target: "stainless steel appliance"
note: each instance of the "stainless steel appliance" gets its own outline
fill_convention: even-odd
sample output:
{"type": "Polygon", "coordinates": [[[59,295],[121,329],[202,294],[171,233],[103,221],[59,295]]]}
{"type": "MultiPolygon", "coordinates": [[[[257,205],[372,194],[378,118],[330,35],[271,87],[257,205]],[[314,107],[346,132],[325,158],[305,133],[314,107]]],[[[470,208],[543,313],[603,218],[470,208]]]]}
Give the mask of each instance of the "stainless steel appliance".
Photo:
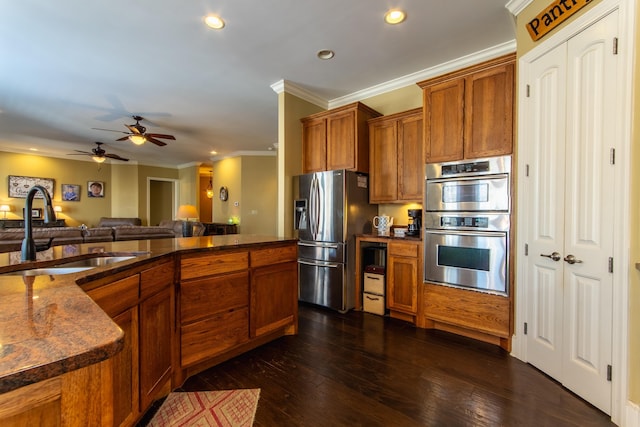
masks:
{"type": "Polygon", "coordinates": [[[410,222],[407,229],[406,236],[419,236],[421,232],[422,213],[422,209],[408,209],[408,215],[410,222]]]}
{"type": "Polygon", "coordinates": [[[294,177],[294,195],[297,187],[297,197],[294,203],[294,226],[298,234],[299,300],[331,308],[344,313],[355,306],[355,234],[370,234],[372,230],[371,220],[377,213],[377,206],[368,204],[368,178],[366,174],[343,170],[336,170],[302,175],[294,177]]]}
{"type": "Polygon", "coordinates": [[[508,295],[510,208],[510,182],[511,160],[509,156],[467,161],[430,164],[426,166],[424,228],[424,281],[508,295]]]}

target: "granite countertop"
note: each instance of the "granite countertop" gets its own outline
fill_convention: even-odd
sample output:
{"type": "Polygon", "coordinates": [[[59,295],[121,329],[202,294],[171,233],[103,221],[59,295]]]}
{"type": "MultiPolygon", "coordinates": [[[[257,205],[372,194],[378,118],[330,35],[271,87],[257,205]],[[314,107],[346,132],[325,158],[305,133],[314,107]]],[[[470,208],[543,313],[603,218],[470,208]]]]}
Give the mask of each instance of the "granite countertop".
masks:
{"type": "Polygon", "coordinates": [[[211,251],[296,240],[292,239],[254,235],[222,235],[184,238],[127,241],[55,246],[47,251],[39,252],[37,261],[20,263],[20,252],[0,253],[0,393],[2,393],[108,359],[121,350],[124,342],[122,331],[81,288],[82,284],[149,263],[177,252],[184,253],[211,251]],[[101,255],[135,255],[132,259],[72,274],[29,276],[4,274],[31,268],[52,266],[62,262],[93,257],[101,255]]]}

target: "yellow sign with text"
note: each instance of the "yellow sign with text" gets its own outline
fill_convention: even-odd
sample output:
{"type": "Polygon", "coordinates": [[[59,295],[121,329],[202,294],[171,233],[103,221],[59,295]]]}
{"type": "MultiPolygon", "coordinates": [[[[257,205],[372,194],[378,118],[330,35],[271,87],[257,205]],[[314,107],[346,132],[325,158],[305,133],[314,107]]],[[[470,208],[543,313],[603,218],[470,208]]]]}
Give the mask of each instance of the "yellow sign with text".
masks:
{"type": "Polygon", "coordinates": [[[527,24],[527,29],[533,41],[536,41],[544,36],[582,8],[590,3],[592,0],[556,0],[527,24]]]}

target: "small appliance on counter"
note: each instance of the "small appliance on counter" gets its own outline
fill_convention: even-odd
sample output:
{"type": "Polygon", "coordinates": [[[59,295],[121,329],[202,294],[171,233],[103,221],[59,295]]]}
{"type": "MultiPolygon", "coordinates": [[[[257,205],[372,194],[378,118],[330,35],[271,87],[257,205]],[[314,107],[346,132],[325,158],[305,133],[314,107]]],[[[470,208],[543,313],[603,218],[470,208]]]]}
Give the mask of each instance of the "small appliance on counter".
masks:
{"type": "Polygon", "coordinates": [[[422,209],[408,209],[408,214],[410,223],[408,225],[406,235],[409,236],[420,236],[421,231],[422,213],[422,209]]]}

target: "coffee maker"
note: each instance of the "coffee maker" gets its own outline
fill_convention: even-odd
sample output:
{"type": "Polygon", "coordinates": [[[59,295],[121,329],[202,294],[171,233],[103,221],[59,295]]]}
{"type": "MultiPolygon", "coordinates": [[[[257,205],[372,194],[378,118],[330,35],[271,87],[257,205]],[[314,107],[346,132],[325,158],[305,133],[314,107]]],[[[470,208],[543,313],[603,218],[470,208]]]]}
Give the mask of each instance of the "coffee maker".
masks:
{"type": "Polygon", "coordinates": [[[421,232],[421,228],[422,210],[420,209],[408,209],[408,214],[410,222],[407,229],[406,235],[411,236],[419,236],[421,232]]]}

